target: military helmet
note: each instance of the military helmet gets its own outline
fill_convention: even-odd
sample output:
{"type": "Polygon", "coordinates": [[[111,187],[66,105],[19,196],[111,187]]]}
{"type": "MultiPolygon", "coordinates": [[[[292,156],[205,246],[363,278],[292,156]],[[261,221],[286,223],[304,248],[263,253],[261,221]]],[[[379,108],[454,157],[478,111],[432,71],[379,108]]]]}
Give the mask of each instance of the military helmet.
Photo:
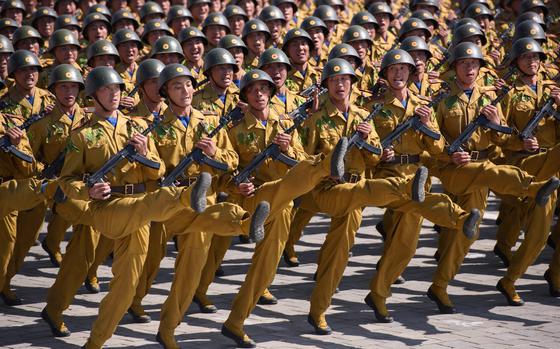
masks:
{"type": "Polygon", "coordinates": [[[255,32],[261,32],[265,33],[266,39],[267,41],[271,36],[270,32],[268,28],[268,27],[262,20],[254,18],[250,20],[245,23],[242,32],[242,39],[245,41],[248,35],[255,32]]]}
{"type": "Polygon", "coordinates": [[[109,20],[111,20],[112,14],[110,10],[109,10],[107,6],[100,4],[95,4],[88,9],[87,14],[98,13],[103,15],[109,20]]]}
{"type": "Polygon", "coordinates": [[[221,48],[214,48],[209,51],[204,58],[203,71],[204,69],[204,75],[208,77],[211,68],[215,66],[222,65],[231,65],[236,73],[239,71],[237,64],[232,54],[228,50],[221,48]]]}
{"type": "Polygon", "coordinates": [[[234,48],[239,48],[243,51],[244,55],[248,55],[248,49],[243,40],[235,35],[231,34],[228,34],[221,38],[218,43],[218,47],[223,48],[227,50],[234,48]]]}
{"type": "Polygon", "coordinates": [[[160,75],[165,66],[162,62],[156,59],[149,58],[141,62],[138,67],[136,74],[136,85],[142,85],[146,80],[154,78],[159,78],[160,75]]]}
{"type": "Polygon", "coordinates": [[[313,16],[308,16],[303,20],[301,24],[301,28],[309,33],[309,30],[315,28],[320,28],[325,36],[326,37],[327,36],[329,32],[328,28],[324,22],[320,18],[313,16]]]}
{"type": "Polygon", "coordinates": [[[350,45],[345,43],[341,43],[334,46],[331,50],[328,56],[328,60],[331,60],[337,58],[352,57],[357,60],[358,66],[361,66],[363,62],[361,58],[355,49],[350,45]]]}
{"type": "Polygon", "coordinates": [[[323,5],[327,5],[332,7],[336,9],[336,8],[340,8],[344,9],[345,6],[343,1],[341,0],[316,0],[316,5],[318,6],[323,5]]]}
{"type": "Polygon", "coordinates": [[[31,21],[31,25],[35,27],[36,25],[37,20],[42,17],[49,17],[55,19],[55,21],[58,16],[57,13],[50,7],[40,7],[33,13],[31,21]]]}
{"type": "Polygon", "coordinates": [[[9,57],[8,62],[8,76],[12,78],[17,69],[29,67],[37,67],[40,72],[42,67],[37,56],[33,52],[26,50],[17,50],[9,57]]]}
{"type": "Polygon", "coordinates": [[[385,14],[389,16],[391,21],[394,19],[394,16],[389,5],[387,3],[381,2],[375,2],[369,6],[368,10],[371,14],[376,15],[385,14]]]}
{"type": "Polygon", "coordinates": [[[456,21],[452,28],[453,30],[453,34],[454,34],[456,30],[465,25],[469,25],[474,26],[481,30],[482,30],[482,28],[478,22],[475,19],[468,17],[464,18],[462,18],[456,21]]]}
{"type": "Polygon", "coordinates": [[[351,26],[358,25],[362,26],[366,24],[372,24],[375,26],[376,30],[379,29],[379,25],[376,19],[372,14],[367,11],[362,11],[358,12],[353,16],[350,24],[351,26]]]}
{"type": "Polygon", "coordinates": [[[352,82],[355,82],[357,79],[355,72],[351,64],[347,60],[340,58],[336,58],[327,61],[327,62],[323,68],[321,78],[321,84],[324,88],[326,85],[327,79],[339,75],[350,75],[352,79],[352,82]]]}
{"type": "Polygon", "coordinates": [[[483,46],[486,45],[487,41],[485,34],[482,30],[474,26],[468,24],[460,27],[455,30],[452,42],[454,46],[455,45],[459,44],[469,37],[478,36],[481,40],[483,46]]]}
{"type": "MultiPolygon", "coordinates": [[[[293,0],[273,0],[271,4],[277,7],[278,7],[283,4],[290,4],[293,9],[294,15],[298,10],[298,4],[293,0]]],[[[321,4],[316,4],[319,5],[321,4]]]]}
{"type": "Polygon", "coordinates": [[[526,38],[521,38],[515,41],[512,46],[511,51],[511,55],[509,63],[510,65],[516,63],[517,58],[526,53],[538,53],[541,61],[546,61],[546,55],[543,50],[540,44],[535,40],[531,38],[525,37],[526,38]]]}
{"type": "Polygon", "coordinates": [[[286,23],[286,20],[282,11],[277,7],[273,5],[269,5],[269,6],[264,7],[261,11],[258,17],[258,18],[264,22],[272,21],[274,20],[278,20],[282,22],[282,23],[286,23]]]}
{"type": "Polygon", "coordinates": [[[76,29],[77,31],[81,31],[81,27],[76,17],[71,15],[65,14],[66,15],[62,15],[58,16],[55,22],[55,30],[62,29],[67,29],[68,27],[72,27],[76,29]]]}
{"type": "Polygon", "coordinates": [[[520,12],[523,13],[538,8],[542,10],[546,18],[546,15],[547,17],[549,11],[547,6],[545,5],[543,1],[539,0],[523,0],[521,3],[520,8],[520,12]]]}
{"type": "Polygon", "coordinates": [[[461,0],[460,4],[460,8],[463,13],[470,5],[475,4],[477,4],[476,3],[485,5],[488,8],[490,8],[490,5],[487,0],[461,0]]]}
{"type": "Polygon", "coordinates": [[[125,28],[119,30],[113,35],[112,40],[113,45],[118,48],[118,44],[119,45],[123,43],[132,41],[136,43],[137,44],[139,49],[142,49],[144,46],[137,33],[133,30],[125,28]]]}
{"type": "Polygon", "coordinates": [[[116,62],[120,62],[120,57],[116,48],[110,41],[106,40],[99,40],[87,47],[87,64],[92,67],[92,59],[98,56],[109,55],[114,57],[116,62]]]}
{"type": "Polygon", "coordinates": [[[161,18],[165,18],[165,14],[163,10],[160,5],[156,2],[152,1],[147,1],[141,8],[139,12],[140,16],[142,22],[144,22],[146,17],[150,15],[157,15],[161,18]]]}
{"type": "Polygon", "coordinates": [[[10,18],[3,18],[1,19],[0,20],[0,29],[10,28],[14,28],[12,29],[15,30],[20,27],[19,23],[14,20],[10,18]]]}
{"type": "Polygon", "coordinates": [[[404,64],[408,65],[413,72],[416,66],[414,60],[408,52],[402,49],[395,49],[386,53],[382,60],[379,75],[384,78],[386,77],[386,69],[393,65],[400,64],[404,64]]]}
{"type": "Polygon", "coordinates": [[[425,40],[417,36],[412,36],[404,39],[400,45],[400,49],[401,49],[410,53],[412,51],[422,51],[426,53],[428,58],[428,59],[432,57],[432,54],[425,40]]]}
{"type": "Polygon", "coordinates": [[[427,25],[432,24],[436,29],[439,28],[439,22],[438,20],[433,14],[426,10],[416,10],[411,14],[411,18],[416,18],[420,19],[427,25]]]}
{"type": "Polygon", "coordinates": [[[111,23],[113,27],[114,27],[117,22],[124,20],[128,20],[132,22],[135,29],[138,29],[140,25],[135,16],[127,9],[123,9],[116,11],[113,17],[112,15],[111,23]]]}
{"type": "Polygon", "coordinates": [[[111,26],[110,21],[103,14],[97,13],[91,13],[86,16],[83,22],[82,33],[82,35],[86,36],[86,34],[88,26],[94,22],[101,22],[105,23],[108,29],[108,32],[110,32],[112,27],[111,26]]]}
{"type": "Polygon", "coordinates": [[[239,16],[243,17],[245,21],[249,21],[249,18],[245,11],[240,7],[236,5],[228,5],[223,12],[224,16],[229,19],[230,18],[235,16],[239,16]]]}
{"type": "Polygon", "coordinates": [[[546,42],[546,34],[539,23],[529,20],[528,20],[523,22],[516,26],[513,39],[514,43],[518,39],[525,37],[529,37],[539,41],[546,42]]]}
{"type": "Polygon", "coordinates": [[[335,9],[328,5],[320,5],[313,11],[313,16],[320,18],[325,23],[329,21],[332,22],[340,23],[340,20],[337,13],[335,9]]]}
{"type": "Polygon", "coordinates": [[[28,12],[27,11],[24,3],[20,0],[8,0],[3,3],[0,9],[0,14],[4,14],[8,9],[18,9],[22,11],[23,11],[24,15],[28,12]]]}
{"type": "Polygon", "coordinates": [[[431,33],[427,26],[421,19],[417,18],[410,18],[403,23],[399,31],[398,36],[399,40],[402,41],[403,37],[410,32],[414,31],[415,30],[419,30],[423,31],[427,39],[431,37],[431,33]]]}
{"type": "Polygon", "coordinates": [[[542,29],[546,31],[547,25],[540,15],[534,12],[530,11],[522,13],[518,16],[515,22],[515,26],[517,27],[522,22],[530,20],[535,22],[541,25],[542,29]]]}
{"type": "Polygon", "coordinates": [[[436,11],[439,11],[440,7],[440,1],[438,0],[415,0],[411,2],[410,7],[413,11],[420,5],[426,6],[430,6],[434,8],[435,8],[436,11]]]}
{"type": "Polygon", "coordinates": [[[210,5],[211,4],[211,0],[190,0],[192,1],[188,1],[188,7],[189,9],[193,7],[195,5],[202,4],[206,4],[210,5]]]}
{"type": "Polygon", "coordinates": [[[282,48],[282,50],[286,51],[291,40],[292,41],[298,38],[302,38],[306,40],[308,43],[311,51],[314,47],[314,43],[310,36],[305,30],[299,28],[295,28],[290,30],[285,34],[284,41],[282,48]]]}
{"type": "Polygon", "coordinates": [[[10,54],[14,53],[14,49],[12,44],[10,40],[6,37],[4,35],[0,35],[0,54],[2,53],[6,53],[10,54]]]}
{"type": "Polygon", "coordinates": [[[247,102],[246,93],[246,89],[253,83],[259,81],[264,81],[268,83],[272,91],[270,97],[274,96],[276,93],[276,86],[274,82],[270,76],[265,72],[259,69],[253,69],[245,74],[242,78],[239,85],[240,93],[239,93],[241,101],[247,102]]]}
{"type": "Polygon", "coordinates": [[[17,46],[17,43],[22,40],[32,38],[37,39],[41,47],[42,45],[43,47],[44,42],[43,38],[37,30],[30,26],[24,25],[15,30],[12,40],[14,46],[17,46]]]}
{"type": "Polygon", "coordinates": [[[225,16],[220,12],[212,12],[206,17],[202,25],[202,31],[205,33],[206,28],[211,25],[222,26],[226,28],[226,33],[230,33],[231,32],[231,28],[230,27],[229,22],[225,16]]]}
{"type": "Polygon", "coordinates": [[[452,65],[457,61],[463,59],[477,59],[481,61],[481,66],[486,65],[486,61],[479,46],[473,43],[469,42],[463,42],[456,45],[452,50],[449,64],[452,65]]]}
{"type": "Polygon", "coordinates": [[[80,90],[84,89],[84,83],[82,75],[79,70],[70,64],[60,64],[55,67],[50,73],[48,79],[48,89],[53,93],[53,85],[60,82],[69,82],[78,83],[80,87],[80,90]]]}
{"type": "Polygon", "coordinates": [[[171,36],[164,36],[159,38],[155,41],[153,45],[150,53],[150,57],[154,58],[154,55],[161,54],[178,54],[183,61],[184,55],[181,45],[178,40],[171,36]]]}
{"type": "Polygon", "coordinates": [[[171,6],[167,15],[167,24],[170,26],[174,19],[187,18],[192,22],[194,19],[190,11],[185,7],[181,5],[173,5],[175,6],[171,6]]]}
{"type": "Polygon", "coordinates": [[[181,44],[188,40],[196,38],[201,39],[204,43],[204,45],[208,44],[208,41],[205,35],[198,28],[194,27],[191,26],[184,29],[179,33],[179,40],[181,44]]]}
{"type": "Polygon", "coordinates": [[[81,48],[80,44],[78,40],[70,30],[66,29],[60,29],[55,31],[52,35],[49,40],[49,46],[48,50],[51,52],[57,47],[61,46],[70,45],[76,46],[79,50],[81,48]]]}
{"type": "Polygon", "coordinates": [[[159,75],[158,82],[158,88],[159,92],[162,97],[167,97],[164,86],[165,87],[166,83],[175,78],[180,77],[188,77],[191,81],[194,88],[198,85],[196,79],[192,75],[189,69],[185,66],[181,64],[176,63],[165,66],[159,75]]]}
{"type": "Polygon", "coordinates": [[[290,71],[292,68],[290,61],[287,55],[281,50],[277,48],[269,48],[263,52],[259,58],[259,64],[258,68],[261,69],[265,66],[269,64],[277,63],[281,63],[286,65],[288,71],[290,71]]]}
{"type": "Polygon", "coordinates": [[[342,37],[342,42],[344,43],[348,43],[356,41],[367,41],[371,47],[372,44],[373,46],[373,41],[365,28],[359,25],[355,25],[348,27],[348,28],[344,33],[342,37]]]}
{"type": "Polygon", "coordinates": [[[171,30],[165,21],[161,19],[155,19],[147,22],[144,27],[144,30],[141,37],[143,42],[148,43],[147,39],[149,33],[155,31],[160,31],[158,30],[164,31],[167,35],[172,36],[173,34],[171,30]]]}
{"type": "Polygon", "coordinates": [[[85,92],[86,96],[92,96],[99,89],[103,87],[115,84],[119,85],[120,89],[123,90],[125,85],[120,75],[112,68],[107,67],[103,66],[104,67],[96,67],[90,71],[86,78],[85,85],[85,92]]]}
{"type": "Polygon", "coordinates": [[[481,16],[486,16],[491,18],[489,19],[494,19],[494,13],[486,6],[480,3],[473,3],[466,8],[465,12],[465,16],[474,19],[481,16]]]}

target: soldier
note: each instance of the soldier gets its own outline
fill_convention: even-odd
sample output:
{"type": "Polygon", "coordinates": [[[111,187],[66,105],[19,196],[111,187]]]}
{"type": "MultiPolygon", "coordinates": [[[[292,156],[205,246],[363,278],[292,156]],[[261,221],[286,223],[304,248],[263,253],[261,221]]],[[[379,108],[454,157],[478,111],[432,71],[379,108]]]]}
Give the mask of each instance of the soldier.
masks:
{"type": "Polygon", "coordinates": [[[3,3],[0,9],[0,16],[12,19],[17,22],[19,26],[21,26],[26,15],[27,11],[24,4],[21,0],[10,0],[3,3]]]}
{"type": "Polygon", "coordinates": [[[80,47],[78,39],[68,30],[64,29],[60,29],[53,34],[49,41],[49,51],[54,57],[54,61],[52,65],[42,71],[39,78],[38,86],[45,89],[48,85],[48,81],[51,71],[57,66],[61,64],[71,64],[81,72],[81,68],[77,62],[80,47]]]}
{"type": "Polygon", "coordinates": [[[394,20],[394,16],[391,11],[390,7],[384,2],[375,2],[368,8],[369,12],[373,14],[376,19],[379,26],[378,30],[377,35],[374,40],[376,46],[380,46],[385,51],[389,50],[389,48],[393,47],[394,43],[397,39],[393,33],[389,31],[389,27],[390,23],[394,20]]]}
{"type": "Polygon", "coordinates": [[[14,20],[9,18],[4,18],[0,20],[0,35],[3,35],[12,40],[14,32],[21,26],[14,20]]]}
{"type": "Polygon", "coordinates": [[[55,24],[55,31],[61,29],[66,29],[72,32],[73,36],[74,35],[78,40],[80,35],[81,29],[80,25],[75,17],[70,15],[62,15],[57,17],[55,24]]]}
{"type": "Polygon", "coordinates": [[[116,48],[119,54],[120,62],[115,66],[115,70],[120,74],[124,81],[132,84],[136,84],[136,74],[138,67],[138,63],[139,55],[144,46],[137,34],[133,30],[127,29],[122,29],[113,34],[112,43],[116,48]]]}
{"type": "Polygon", "coordinates": [[[9,57],[14,53],[14,49],[11,42],[6,36],[0,35],[0,78],[3,83],[3,85],[0,90],[0,95],[3,96],[7,91],[8,85],[13,83],[9,77],[8,70],[8,65],[9,57]]]}
{"type": "MultiPolygon", "coordinates": [[[[31,25],[38,30],[45,43],[48,43],[48,41],[55,29],[54,30],[55,21],[58,15],[52,8],[48,7],[41,7],[36,10],[32,17],[31,25]]],[[[44,48],[48,48],[48,46],[44,48]]]]}
{"type": "MultiPolygon", "coordinates": [[[[16,50],[26,50],[34,53],[38,57],[40,57],[42,53],[44,44],[44,40],[36,29],[32,27],[24,25],[16,30],[13,37],[12,41],[13,45],[16,50]]],[[[41,65],[44,66],[44,59],[41,65]]]]}
{"type": "Polygon", "coordinates": [[[373,42],[365,28],[358,25],[353,25],[347,29],[342,38],[343,43],[351,45],[357,52],[360,58],[360,65],[356,67],[356,75],[358,80],[355,86],[362,92],[370,93],[377,80],[377,74],[371,61],[369,61],[370,54],[370,50],[372,50],[373,42]]]}
{"type": "Polygon", "coordinates": [[[497,34],[494,30],[494,13],[484,5],[479,3],[472,3],[465,11],[465,17],[473,18],[478,22],[481,28],[486,35],[488,46],[483,48],[483,52],[485,52],[492,58],[495,65],[500,64],[504,52],[497,34]]]}
{"type": "Polygon", "coordinates": [[[258,65],[258,57],[265,51],[267,43],[271,37],[270,31],[265,23],[259,19],[252,19],[247,22],[243,28],[242,39],[248,47],[249,52],[245,59],[244,70],[250,70],[256,68],[258,65]]]}
{"type": "Polygon", "coordinates": [[[99,40],[103,40],[107,39],[111,31],[111,27],[110,22],[104,15],[97,13],[93,13],[86,16],[83,22],[82,34],[88,45],[92,44],[99,40]]]}
{"type": "Polygon", "coordinates": [[[160,5],[156,2],[152,1],[147,1],[141,8],[139,13],[140,17],[140,21],[145,24],[153,20],[161,20],[165,18],[165,14],[163,10],[160,5]]]}
{"type": "Polygon", "coordinates": [[[322,20],[317,17],[309,16],[303,20],[301,24],[301,28],[307,32],[310,36],[314,44],[313,49],[310,54],[311,57],[309,63],[317,69],[321,70],[327,60],[329,51],[326,48],[325,41],[329,34],[328,29],[326,25],[322,20]]]}
{"type": "Polygon", "coordinates": [[[308,62],[310,58],[310,54],[314,47],[313,41],[307,32],[302,29],[296,29],[289,30],[284,39],[284,43],[282,49],[289,58],[293,69],[289,73],[288,79],[286,81],[286,87],[293,92],[298,93],[304,90],[319,81],[319,73],[308,62]]]}
{"type": "Polygon", "coordinates": [[[427,44],[422,38],[415,36],[411,36],[403,40],[400,46],[401,49],[408,52],[412,58],[415,64],[415,68],[409,81],[408,87],[414,94],[422,96],[431,97],[440,90],[441,85],[436,78],[440,75],[435,72],[428,72],[427,67],[432,56],[432,54],[427,44]]]}
{"type": "MultiPolygon", "coordinates": [[[[376,34],[379,28],[377,21],[373,15],[367,11],[360,11],[354,15],[351,21],[350,25],[353,26],[357,25],[361,26],[368,32],[370,40],[376,37],[376,34]]],[[[371,46],[369,52],[369,57],[371,62],[377,64],[385,52],[376,47],[371,46]]]]}
{"type": "Polygon", "coordinates": [[[203,58],[205,54],[205,46],[208,42],[206,36],[198,29],[194,27],[188,27],[180,32],[179,38],[185,57],[185,64],[189,69],[193,77],[197,80],[197,84],[206,79],[203,73],[204,60],[203,58]]]}
{"type": "Polygon", "coordinates": [[[194,20],[191,13],[185,6],[179,5],[173,5],[170,9],[167,15],[167,23],[172,30],[176,37],[177,37],[180,32],[184,29],[190,26],[192,21],[194,20]]]}
{"type": "Polygon", "coordinates": [[[227,18],[223,14],[218,12],[214,12],[209,14],[205,19],[202,26],[202,31],[205,35],[208,40],[208,50],[217,47],[220,39],[227,34],[231,32],[227,18]]]}
{"type": "MultiPolygon", "coordinates": [[[[438,171],[438,175],[446,191],[453,195],[456,203],[466,210],[477,208],[482,213],[485,209],[488,190],[501,194],[532,198],[540,206],[545,206],[552,194],[560,184],[559,180],[554,177],[548,181],[539,181],[534,177],[517,167],[505,165],[496,165],[488,160],[489,149],[492,144],[503,145],[509,141],[507,136],[486,128],[478,128],[464,146],[464,150],[442,155],[438,171]]],[[[486,61],[479,46],[473,43],[465,42],[454,47],[450,64],[456,75],[456,79],[451,85],[451,94],[438,106],[436,116],[442,133],[449,142],[454,141],[467,124],[480,114],[496,125],[505,124],[501,107],[490,103],[497,97],[492,88],[484,87],[477,84],[480,67],[485,65],[486,61]]],[[[451,234],[447,228],[442,228],[438,252],[440,256],[437,269],[428,292],[428,297],[436,303],[441,313],[454,313],[455,309],[447,293],[447,285],[455,275],[474,240],[459,234],[451,234]]],[[[497,285],[498,290],[512,303],[520,303],[521,299],[516,293],[513,284],[502,278],[497,285]]]]}
{"type": "Polygon", "coordinates": [[[327,5],[318,5],[312,15],[319,18],[324,22],[328,29],[328,33],[329,33],[325,39],[325,43],[327,48],[327,52],[329,52],[330,48],[337,44],[339,39],[344,31],[341,25],[339,25],[340,21],[338,16],[335,10],[331,7],[327,5]]]}
{"type": "Polygon", "coordinates": [[[223,48],[227,50],[231,53],[235,60],[239,70],[235,74],[234,80],[233,82],[238,88],[240,83],[241,77],[246,73],[243,69],[244,58],[247,54],[248,50],[246,46],[242,40],[234,35],[228,34],[220,39],[217,47],[223,48]]]}
{"type": "Polygon", "coordinates": [[[161,61],[166,65],[175,63],[179,63],[184,60],[184,55],[182,50],[181,45],[178,40],[173,37],[169,36],[163,36],[156,41],[153,45],[150,54],[150,58],[157,59],[161,61]]]}
{"type": "Polygon", "coordinates": [[[188,8],[191,13],[193,17],[193,21],[192,25],[196,27],[201,27],[204,21],[209,14],[211,1],[209,0],[196,0],[188,2],[188,8]]]}
{"type": "Polygon", "coordinates": [[[286,30],[292,29],[298,27],[300,20],[298,17],[298,3],[293,0],[273,0],[271,4],[280,9],[284,16],[286,30]]]}
{"type": "Polygon", "coordinates": [[[145,24],[143,33],[141,37],[142,41],[146,44],[144,50],[147,56],[150,51],[153,44],[160,38],[164,36],[173,36],[173,34],[168,26],[165,21],[161,20],[151,20],[145,24]]]}
{"type": "Polygon", "coordinates": [[[56,0],[54,5],[54,9],[58,15],[69,15],[74,16],[76,12],[77,8],[77,1],[73,0],[56,0]]]}
{"type": "Polygon", "coordinates": [[[250,19],[242,8],[236,5],[228,5],[223,12],[225,17],[228,19],[229,25],[231,29],[231,33],[241,38],[242,34],[245,23],[250,19]]]}
{"type": "Polygon", "coordinates": [[[259,15],[259,19],[263,21],[267,26],[271,35],[271,45],[274,47],[282,47],[282,37],[285,33],[285,28],[287,22],[282,11],[278,7],[270,5],[263,8],[259,15]]]}
{"type": "Polygon", "coordinates": [[[111,24],[113,33],[115,33],[122,29],[126,29],[130,30],[135,31],[139,28],[140,24],[138,21],[130,11],[129,9],[122,9],[115,12],[111,19],[111,24]]]}

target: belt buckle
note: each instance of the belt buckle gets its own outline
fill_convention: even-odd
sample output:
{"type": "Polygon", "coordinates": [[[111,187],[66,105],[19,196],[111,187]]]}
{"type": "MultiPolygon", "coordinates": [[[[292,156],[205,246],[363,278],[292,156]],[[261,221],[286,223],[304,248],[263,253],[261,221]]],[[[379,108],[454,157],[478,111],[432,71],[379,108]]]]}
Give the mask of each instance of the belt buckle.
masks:
{"type": "Polygon", "coordinates": [[[358,177],[360,177],[356,174],[352,174],[354,173],[350,174],[349,181],[351,183],[356,183],[358,181],[358,177]]]}
{"type": "Polygon", "coordinates": [[[477,161],[479,159],[480,153],[481,152],[474,150],[476,151],[471,151],[470,157],[471,155],[471,161],[477,161]]]}
{"type": "Polygon", "coordinates": [[[409,154],[403,154],[405,155],[400,155],[400,163],[401,165],[408,164],[409,162],[409,154]]]}
{"type": "Polygon", "coordinates": [[[134,184],[125,184],[124,189],[124,194],[127,195],[133,195],[134,193],[134,184]]]}

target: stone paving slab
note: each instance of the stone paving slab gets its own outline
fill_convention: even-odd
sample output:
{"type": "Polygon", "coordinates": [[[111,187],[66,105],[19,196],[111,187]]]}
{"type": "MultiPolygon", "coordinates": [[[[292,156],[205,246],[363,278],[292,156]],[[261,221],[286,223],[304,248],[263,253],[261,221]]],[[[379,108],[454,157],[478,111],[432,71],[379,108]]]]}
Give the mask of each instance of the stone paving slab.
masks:
{"type": "MultiPolygon", "coordinates": [[[[560,348],[560,300],[549,297],[547,285],[542,276],[552,256],[552,250],[547,247],[518,285],[518,291],[527,303],[522,307],[509,307],[494,285],[506,271],[492,251],[495,241],[496,200],[492,197],[481,228],[481,237],[472,247],[458,276],[450,285],[449,293],[460,313],[440,316],[435,305],[425,294],[436,266],[433,256],[437,242],[437,235],[429,221],[424,223],[416,255],[403,275],[408,282],[393,287],[393,296],[388,299],[388,307],[396,322],[389,324],[374,323],[374,314],[363,302],[382,249],[382,241],[374,227],[384,211],[376,208],[366,209],[347,270],[327,316],[328,322],[335,332],[330,336],[315,336],[306,321],[309,306],[308,299],[314,285],[312,278],[316,268],[315,261],[329,222],[327,217],[319,216],[314,218],[297,248],[302,266],[288,269],[281,260],[276,279],[269,290],[280,299],[277,305],[257,307],[246,323],[246,332],[263,348],[400,348],[415,347],[435,349],[456,348],[560,348]]],[[[97,313],[98,303],[106,293],[111,276],[110,261],[98,269],[103,293],[90,295],[83,287],[64,317],[73,334],[69,338],[53,339],[47,326],[40,318],[47,290],[54,281],[57,269],[52,267],[45,252],[36,245],[27,257],[22,272],[13,279],[14,290],[26,301],[24,305],[10,308],[0,304],[0,348],[75,348],[84,344],[97,313]]],[[[176,332],[178,342],[185,348],[233,348],[233,343],[218,332],[222,323],[227,317],[232,300],[244,278],[254,245],[239,245],[236,240],[224,261],[225,276],[217,278],[208,291],[220,310],[215,314],[198,314],[195,306],[191,307],[176,332]]],[[[143,303],[153,320],[150,324],[132,324],[127,314],[106,346],[112,348],[158,348],[155,338],[159,321],[159,311],[172,281],[175,252],[171,243],[154,287],[143,303]]]]}

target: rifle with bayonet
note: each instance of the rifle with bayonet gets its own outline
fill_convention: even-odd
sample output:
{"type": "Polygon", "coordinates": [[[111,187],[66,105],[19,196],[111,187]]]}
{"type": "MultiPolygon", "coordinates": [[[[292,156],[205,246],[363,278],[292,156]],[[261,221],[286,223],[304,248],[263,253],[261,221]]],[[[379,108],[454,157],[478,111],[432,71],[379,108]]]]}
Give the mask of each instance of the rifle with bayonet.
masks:
{"type": "MultiPolygon", "coordinates": [[[[23,161],[29,163],[33,163],[33,156],[18,150],[16,146],[12,144],[10,139],[6,134],[0,138],[0,149],[5,152],[9,153],[23,161]]],[[[31,125],[40,120],[49,112],[44,109],[42,112],[32,115],[24,121],[24,123],[17,127],[21,130],[25,131],[28,130],[31,125]]],[[[6,108],[9,104],[6,102],[2,102],[0,105],[0,109],[6,108]]]]}
{"type": "MultiPolygon", "coordinates": [[[[481,112],[474,120],[470,122],[456,140],[449,146],[448,153],[450,155],[456,152],[464,151],[462,147],[472,136],[477,129],[481,127],[488,128],[500,133],[510,134],[514,131],[508,127],[493,123],[484,115],[481,112]]],[[[498,95],[490,104],[496,106],[508,93],[511,89],[513,87],[506,84],[502,86],[498,95]]],[[[507,71],[503,78],[504,81],[508,81],[514,74],[517,70],[514,66],[507,71]]]]}
{"type": "MultiPolygon", "coordinates": [[[[291,167],[295,166],[298,162],[298,161],[282,153],[279,145],[272,143],[267,148],[253,158],[251,162],[245,167],[238,174],[233,177],[233,182],[237,185],[248,181],[252,173],[258,169],[267,159],[277,160],[291,167]]],[[[307,109],[311,107],[314,101],[314,98],[310,98],[297,108],[288,114],[288,117],[293,120],[293,125],[284,131],[284,133],[289,134],[293,133],[308,117],[307,109]]],[[[319,91],[318,96],[324,94],[328,89],[323,88],[319,91]]]]}
{"type": "MultiPolygon", "coordinates": [[[[204,154],[201,148],[195,148],[179,162],[175,168],[161,181],[160,185],[163,187],[172,186],[176,184],[177,179],[182,177],[190,165],[195,162],[199,164],[205,164],[218,170],[224,171],[228,171],[228,165],[212,159],[204,154]]],[[[207,136],[209,138],[213,138],[225,127],[230,123],[241,119],[243,116],[241,109],[236,107],[220,119],[218,126],[211,131],[207,136]]]]}

